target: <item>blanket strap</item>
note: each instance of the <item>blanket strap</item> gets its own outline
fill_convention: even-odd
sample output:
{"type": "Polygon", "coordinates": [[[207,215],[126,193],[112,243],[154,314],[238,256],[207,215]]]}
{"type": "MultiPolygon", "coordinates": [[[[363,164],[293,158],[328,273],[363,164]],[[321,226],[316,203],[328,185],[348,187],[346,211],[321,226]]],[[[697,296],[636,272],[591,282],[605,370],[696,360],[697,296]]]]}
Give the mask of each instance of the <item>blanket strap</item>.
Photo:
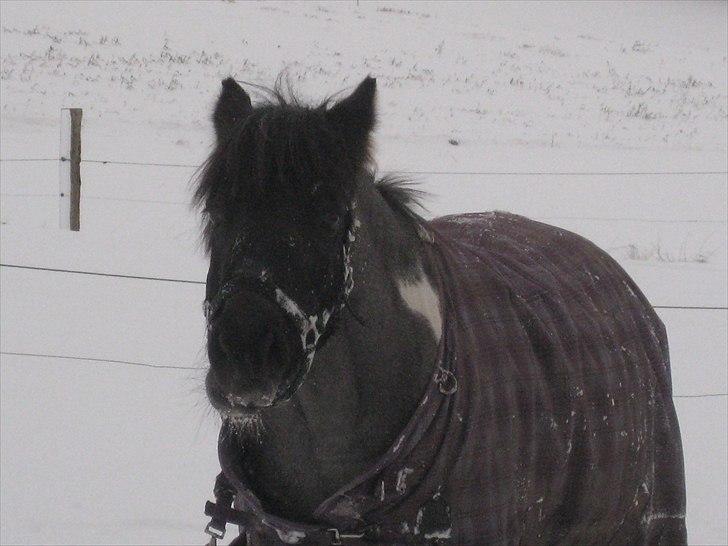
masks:
{"type": "MultiPolygon", "coordinates": [[[[224,539],[227,523],[235,524],[244,529],[254,529],[259,522],[253,514],[232,508],[235,491],[222,471],[216,478],[214,489],[215,502],[206,501],[204,513],[211,518],[205,529],[206,533],[211,537],[207,546],[217,546],[217,541],[224,539]]],[[[346,533],[334,528],[323,528],[308,534],[309,538],[315,539],[317,543],[330,545],[334,546],[348,544],[352,541],[358,542],[366,539],[367,533],[346,533]]],[[[236,545],[245,544],[235,541],[236,545]]],[[[242,532],[241,537],[246,536],[242,532]]]]}
{"type": "MultiPolygon", "coordinates": [[[[228,512],[239,512],[231,509],[234,498],[234,490],[223,473],[220,472],[215,481],[215,485],[213,491],[216,503],[213,503],[208,501],[205,506],[205,514],[212,518],[205,528],[205,533],[211,536],[208,546],[217,546],[217,540],[224,538],[226,530],[226,523],[235,520],[229,516],[237,516],[228,512]]],[[[245,525],[249,522],[243,523],[241,521],[240,525],[245,525]]],[[[241,512],[238,513],[242,515],[248,515],[241,512]]]]}

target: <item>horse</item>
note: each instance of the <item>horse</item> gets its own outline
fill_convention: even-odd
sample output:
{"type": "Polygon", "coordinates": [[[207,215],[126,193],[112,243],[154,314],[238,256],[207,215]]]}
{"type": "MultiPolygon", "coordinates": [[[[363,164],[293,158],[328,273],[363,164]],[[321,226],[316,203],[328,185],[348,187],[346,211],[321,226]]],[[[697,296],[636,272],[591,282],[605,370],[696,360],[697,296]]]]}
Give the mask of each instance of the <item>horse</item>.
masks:
{"type": "Polygon", "coordinates": [[[203,236],[210,259],[205,300],[209,365],[204,383],[209,401],[222,418],[218,446],[221,471],[215,486],[215,501],[206,504],[212,543],[224,534],[226,523],[238,524],[237,544],[667,545],[686,543],[684,469],[679,427],[673,403],[667,338],[664,325],[635,283],[608,254],[576,233],[501,211],[423,218],[421,190],[404,177],[375,175],[370,142],[376,121],[376,80],[368,76],[347,96],[308,106],[278,85],[256,104],[233,78],[225,79],[212,116],[217,141],[199,177],[195,198],[204,218],[203,236]]]}

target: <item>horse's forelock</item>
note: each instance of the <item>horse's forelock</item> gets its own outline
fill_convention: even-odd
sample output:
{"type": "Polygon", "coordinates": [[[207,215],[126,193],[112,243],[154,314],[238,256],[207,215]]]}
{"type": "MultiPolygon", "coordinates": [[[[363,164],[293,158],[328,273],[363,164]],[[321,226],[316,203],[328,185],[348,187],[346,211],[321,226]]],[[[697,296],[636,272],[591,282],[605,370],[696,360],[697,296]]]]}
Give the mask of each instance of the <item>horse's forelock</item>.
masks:
{"type": "Polygon", "coordinates": [[[240,121],[228,138],[220,142],[203,166],[198,177],[194,203],[206,212],[236,204],[261,202],[270,199],[304,201],[320,190],[350,195],[353,189],[345,184],[354,179],[361,167],[358,161],[343,152],[344,147],[343,136],[328,121],[326,115],[326,103],[312,108],[290,103],[278,95],[277,102],[259,106],[245,119],[240,121]]]}

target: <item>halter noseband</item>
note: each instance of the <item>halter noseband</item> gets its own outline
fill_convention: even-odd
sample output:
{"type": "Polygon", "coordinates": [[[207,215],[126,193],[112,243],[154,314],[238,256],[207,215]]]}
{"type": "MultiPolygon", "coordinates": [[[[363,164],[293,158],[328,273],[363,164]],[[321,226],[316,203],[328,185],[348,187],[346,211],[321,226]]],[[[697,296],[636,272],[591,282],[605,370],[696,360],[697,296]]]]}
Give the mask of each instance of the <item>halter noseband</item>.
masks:
{"type": "Polygon", "coordinates": [[[358,224],[354,214],[356,203],[353,201],[347,212],[349,223],[344,239],[342,252],[343,260],[343,286],[330,305],[321,309],[316,315],[307,315],[298,303],[276,284],[265,267],[259,262],[244,256],[237,256],[242,243],[240,237],[236,238],[230,260],[237,262],[235,271],[229,280],[221,286],[213,298],[204,302],[203,307],[209,331],[214,316],[221,310],[226,298],[244,286],[249,286],[273,300],[292,320],[300,336],[304,359],[292,383],[287,386],[280,386],[276,395],[276,400],[283,401],[289,400],[304,381],[313,363],[315,353],[321,341],[330,335],[334,318],[338,315],[345,305],[354,285],[351,261],[351,248],[355,240],[355,234],[358,224]]]}

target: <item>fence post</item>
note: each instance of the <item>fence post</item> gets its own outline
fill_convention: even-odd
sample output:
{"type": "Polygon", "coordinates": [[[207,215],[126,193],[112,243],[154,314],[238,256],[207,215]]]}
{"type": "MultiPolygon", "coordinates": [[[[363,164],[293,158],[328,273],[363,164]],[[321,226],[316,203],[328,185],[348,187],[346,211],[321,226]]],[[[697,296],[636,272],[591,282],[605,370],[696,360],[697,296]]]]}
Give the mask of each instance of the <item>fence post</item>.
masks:
{"type": "Polygon", "coordinates": [[[81,150],[81,131],[82,109],[78,108],[61,109],[60,156],[59,180],[60,210],[60,228],[80,231],[80,199],[81,183],[80,172],[81,150]]]}

